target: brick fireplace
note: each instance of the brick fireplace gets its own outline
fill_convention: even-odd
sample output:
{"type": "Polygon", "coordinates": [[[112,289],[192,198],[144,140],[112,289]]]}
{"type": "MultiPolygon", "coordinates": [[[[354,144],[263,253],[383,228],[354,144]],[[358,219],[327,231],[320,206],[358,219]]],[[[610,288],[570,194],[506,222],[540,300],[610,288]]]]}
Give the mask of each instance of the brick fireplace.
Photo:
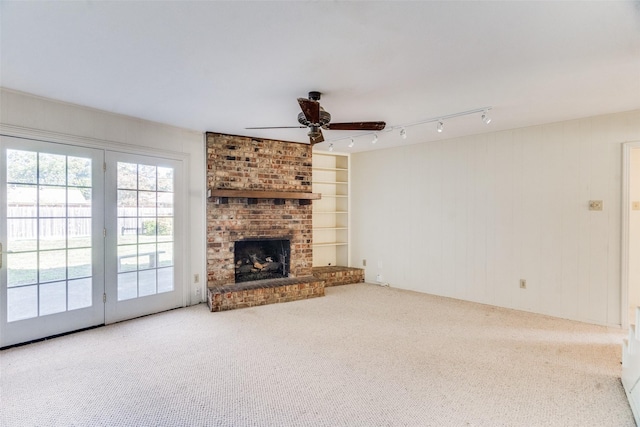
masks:
{"type": "Polygon", "coordinates": [[[324,295],[324,282],[312,277],[312,199],[320,197],[311,193],[312,151],[311,145],[213,133],[207,133],[207,186],[209,193],[207,208],[207,278],[210,308],[214,311],[285,301],[324,295]],[[276,270],[276,264],[282,261],[278,252],[260,255],[250,252],[250,262],[236,259],[235,246],[248,241],[286,241],[288,245],[285,260],[287,271],[281,278],[272,278],[267,275],[256,275],[267,280],[236,282],[239,265],[246,271],[262,272],[271,269],[276,270]]]}

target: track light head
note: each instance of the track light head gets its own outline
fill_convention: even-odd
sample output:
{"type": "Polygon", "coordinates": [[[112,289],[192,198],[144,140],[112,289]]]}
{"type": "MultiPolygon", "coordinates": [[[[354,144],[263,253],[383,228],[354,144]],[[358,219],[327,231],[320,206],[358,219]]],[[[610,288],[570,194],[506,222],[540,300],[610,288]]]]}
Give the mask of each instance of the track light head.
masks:
{"type": "Polygon", "coordinates": [[[438,133],[442,133],[443,131],[443,126],[444,126],[442,121],[438,121],[437,127],[437,131],[438,133]]]}
{"type": "Polygon", "coordinates": [[[404,139],[408,138],[407,137],[406,129],[403,126],[400,131],[400,136],[404,139]]]}
{"type": "Polygon", "coordinates": [[[378,140],[378,136],[377,133],[374,133],[371,143],[374,144],[376,144],[378,140]]]}
{"type": "Polygon", "coordinates": [[[355,142],[353,138],[351,138],[349,143],[348,146],[350,148],[354,146],[355,142]]]}
{"type": "Polygon", "coordinates": [[[491,119],[492,118],[488,117],[488,112],[489,111],[485,110],[482,115],[482,119],[483,123],[487,124],[487,125],[491,123],[491,119]]]}
{"type": "Polygon", "coordinates": [[[328,150],[331,152],[333,151],[334,147],[333,143],[332,142],[329,146],[328,150]]]}

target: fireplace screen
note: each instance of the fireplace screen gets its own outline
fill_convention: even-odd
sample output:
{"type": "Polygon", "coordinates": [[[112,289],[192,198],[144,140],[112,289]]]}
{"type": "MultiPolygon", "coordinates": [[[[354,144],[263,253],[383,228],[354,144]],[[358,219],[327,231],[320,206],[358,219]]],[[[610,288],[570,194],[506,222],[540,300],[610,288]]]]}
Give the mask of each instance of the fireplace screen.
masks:
{"type": "Polygon", "coordinates": [[[246,240],[234,242],[235,280],[236,283],[251,281],[270,279],[288,277],[289,271],[290,241],[286,240],[261,239],[259,240],[246,240]]]}

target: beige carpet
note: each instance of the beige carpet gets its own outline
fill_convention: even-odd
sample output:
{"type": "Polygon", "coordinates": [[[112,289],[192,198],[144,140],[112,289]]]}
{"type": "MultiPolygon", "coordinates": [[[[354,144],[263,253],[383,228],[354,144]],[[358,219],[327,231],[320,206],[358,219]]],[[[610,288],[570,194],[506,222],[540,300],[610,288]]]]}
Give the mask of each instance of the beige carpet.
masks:
{"type": "Polygon", "coordinates": [[[372,285],[360,284],[326,289],[326,297],[212,314],[202,305],[172,311],[0,352],[1,426],[511,426],[634,426],[633,418],[619,379],[623,331],[372,285]]]}

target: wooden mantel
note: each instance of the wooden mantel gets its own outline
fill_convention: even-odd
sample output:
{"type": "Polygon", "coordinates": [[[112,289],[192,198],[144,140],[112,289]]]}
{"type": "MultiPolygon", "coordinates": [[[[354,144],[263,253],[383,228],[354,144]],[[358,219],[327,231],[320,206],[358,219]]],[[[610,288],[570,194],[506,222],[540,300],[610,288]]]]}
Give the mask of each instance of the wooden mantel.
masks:
{"type": "Polygon", "coordinates": [[[276,204],[282,204],[277,201],[283,201],[287,199],[296,199],[300,201],[300,204],[310,204],[312,200],[318,200],[322,197],[320,193],[301,192],[275,191],[249,190],[215,189],[208,189],[208,198],[213,201],[224,204],[228,203],[228,198],[245,198],[249,199],[249,204],[253,204],[258,199],[272,199],[276,200],[276,204]]]}

